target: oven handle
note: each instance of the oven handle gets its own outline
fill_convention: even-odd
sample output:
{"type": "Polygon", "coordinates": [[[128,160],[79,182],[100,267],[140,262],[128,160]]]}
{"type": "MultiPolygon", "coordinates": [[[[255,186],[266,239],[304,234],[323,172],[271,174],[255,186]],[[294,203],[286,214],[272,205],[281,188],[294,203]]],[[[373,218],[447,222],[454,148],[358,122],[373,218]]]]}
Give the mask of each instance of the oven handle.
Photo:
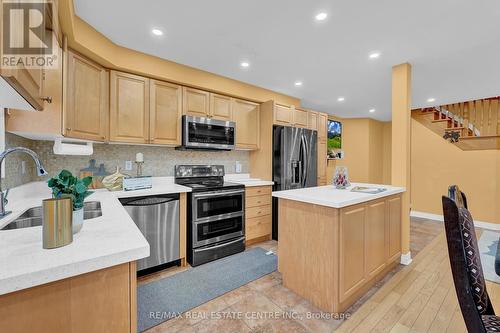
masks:
{"type": "Polygon", "coordinates": [[[219,221],[236,217],[244,217],[244,211],[240,211],[236,212],[217,215],[214,215],[202,218],[193,218],[193,223],[197,224],[204,223],[216,222],[219,221]]]}
{"type": "Polygon", "coordinates": [[[243,188],[242,190],[232,191],[222,191],[206,193],[198,193],[193,195],[194,198],[213,197],[224,195],[227,195],[244,193],[245,191],[243,188]]]}
{"type": "Polygon", "coordinates": [[[215,246],[210,247],[201,249],[194,249],[194,252],[202,252],[206,251],[211,250],[222,247],[239,242],[245,239],[245,237],[243,237],[236,239],[236,240],[221,244],[219,244],[215,246]]]}

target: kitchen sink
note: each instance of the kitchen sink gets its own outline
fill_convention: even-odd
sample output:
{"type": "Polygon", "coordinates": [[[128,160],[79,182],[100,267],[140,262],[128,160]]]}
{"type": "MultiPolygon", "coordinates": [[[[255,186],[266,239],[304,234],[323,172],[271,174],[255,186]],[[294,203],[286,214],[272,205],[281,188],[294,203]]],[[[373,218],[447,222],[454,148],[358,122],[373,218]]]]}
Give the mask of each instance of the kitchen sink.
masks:
{"type": "MultiPolygon", "coordinates": [[[[42,226],[42,215],[43,217],[42,207],[35,207],[27,210],[22,214],[18,218],[11,222],[1,230],[7,230],[24,228],[38,226],[42,226]]],[[[84,202],[84,220],[92,219],[98,217],[102,216],[101,203],[97,201],[93,201],[89,202],[84,202]]]]}

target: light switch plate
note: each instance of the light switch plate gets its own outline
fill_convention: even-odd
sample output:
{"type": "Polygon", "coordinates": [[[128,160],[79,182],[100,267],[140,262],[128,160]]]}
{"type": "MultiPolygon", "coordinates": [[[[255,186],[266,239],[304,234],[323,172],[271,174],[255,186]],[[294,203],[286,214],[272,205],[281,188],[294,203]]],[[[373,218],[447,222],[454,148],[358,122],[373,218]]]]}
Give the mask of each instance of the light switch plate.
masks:
{"type": "Polygon", "coordinates": [[[133,169],[132,165],[132,161],[125,161],[125,170],[127,171],[131,171],[133,169]]]}
{"type": "Polygon", "coordinates": [[[235,164],[235,172],[237,173],[241,173],[242,171],[242,164],[238,161],[236,161],[235,164]]]}

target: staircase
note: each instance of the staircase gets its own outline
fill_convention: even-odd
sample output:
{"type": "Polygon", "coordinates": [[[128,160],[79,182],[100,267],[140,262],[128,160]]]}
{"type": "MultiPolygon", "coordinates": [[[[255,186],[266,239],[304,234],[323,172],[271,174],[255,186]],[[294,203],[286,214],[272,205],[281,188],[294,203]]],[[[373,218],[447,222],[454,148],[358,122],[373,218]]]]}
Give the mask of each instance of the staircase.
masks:
{"type": "Polygon", "coordinates": [[[483,150],[500,149],[500,97],[489,98],[471,101],[426,108],[412,110],[412,118],[419,122],[456,146],[463,150],[483,150]]]}

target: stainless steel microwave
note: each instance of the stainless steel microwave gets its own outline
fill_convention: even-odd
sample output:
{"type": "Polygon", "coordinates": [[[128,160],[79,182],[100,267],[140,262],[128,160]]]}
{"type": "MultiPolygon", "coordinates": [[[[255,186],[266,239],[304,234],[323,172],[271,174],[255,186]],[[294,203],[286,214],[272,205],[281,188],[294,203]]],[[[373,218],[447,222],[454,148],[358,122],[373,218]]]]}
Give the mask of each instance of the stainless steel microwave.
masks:
{"type": "Polygon", "coordinates": [[[231,150],[235,149],[235,122],[218,120],[209,118],[188,116],[184,115],[182,118],[182,149],[202,149],[225,150],[231,150]]]}

